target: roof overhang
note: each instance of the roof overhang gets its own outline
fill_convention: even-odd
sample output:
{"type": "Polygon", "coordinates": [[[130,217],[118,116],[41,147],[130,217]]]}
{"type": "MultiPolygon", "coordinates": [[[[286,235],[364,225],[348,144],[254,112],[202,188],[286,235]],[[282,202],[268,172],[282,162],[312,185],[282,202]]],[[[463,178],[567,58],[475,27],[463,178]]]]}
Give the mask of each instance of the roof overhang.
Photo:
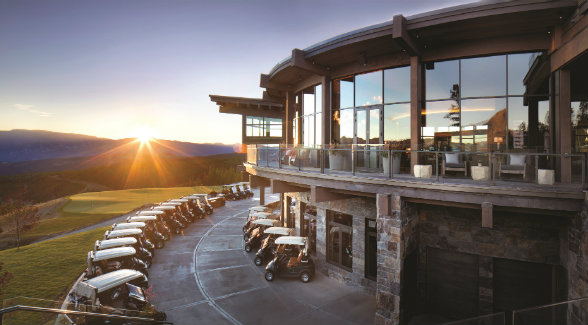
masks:
{"type": "Polygon", "coordinates": [[[210,99],[218,105],[220,113],[234,114],[254,116],[267,117],[282,118],[284,114],[284,104],[279,102],[263,99],[225,96],[215,95],[209,95],[210,99]]]}

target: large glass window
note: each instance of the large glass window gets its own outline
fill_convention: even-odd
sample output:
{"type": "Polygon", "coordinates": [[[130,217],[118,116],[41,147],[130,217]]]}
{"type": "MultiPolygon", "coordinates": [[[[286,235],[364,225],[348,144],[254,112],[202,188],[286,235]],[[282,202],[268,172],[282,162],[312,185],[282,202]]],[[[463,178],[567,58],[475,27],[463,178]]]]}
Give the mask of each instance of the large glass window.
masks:
{"type": "Polygon", "coordinates": [[[306,146],[322,145],[322,119],[321,121],[322,113],[322,84],[305,89],[302,93],[302,113],[303,115],[301,119],[302,123],[303,143],[306,146]]]}
{"type": "MultiPolygon", "coordinates": [[[[528,107],[523,104],[523,95],[527,95],[524,80],[537,53],[527,53],[473,58],[425,64],[426,74],[426,104],[422,114],[422,141],[424,150],[502,151],[529,148],[529,125],[531,113],[528,107]]],[[[543,133],[539,132],[532,133],[538,138],[533,141],[538,142],[543,133]]],[[[540,128],[541,116],[539,121],[534,130],[540,128]]]]}
{"type": "Polygon", "coordinates": [[[410,102],[410,67],[399,67],[401,68],[388,69],[384,70],[384,103],[410,102]]]}
{"type": "Polygon", "coordinates": [[[351,270],[353,258],[352,249],[353,249],[352,240],[353,229],[352,224],[353,216],[328,210],[327,215],[328,222],[327,227],[327,261],[338,266],[351,270]]]}
{"type": "Polygon", "coordinates": [[[397,104],[393,105],[384,105],[384,142],[391,145],[392,149],[396,149],[398,150],[408,148],[410,147],[410,104],[397,104]]]}
{"type": "Polygon", "coordinates": [[[382,71],[376,71],[374,72],[368,73],[355,76],[355,106],[367,106],[374,105],[382,103],[382,84],[383,80],[382,75],[382,71]]]}
{"type": "Polygon", "coordinates": [[[588,101],[576,101],[571,103],[572,114],[571,118],[572,124],[572,144],[574,152],[588,152],[588,101]]]}
{"type": "Polygon", "coordinates": [[[278,118],[259,117],[253,116],[246,116],[246,136],[251,137],[282,137],[282,119],[278,118]]]}
{"type": "Polygon", "coordinates": [[[340,111],[339,126],[340,124],[340,144],[349,144],[353,143],[354,135],[354,109],[346,109],[340,111]]]}

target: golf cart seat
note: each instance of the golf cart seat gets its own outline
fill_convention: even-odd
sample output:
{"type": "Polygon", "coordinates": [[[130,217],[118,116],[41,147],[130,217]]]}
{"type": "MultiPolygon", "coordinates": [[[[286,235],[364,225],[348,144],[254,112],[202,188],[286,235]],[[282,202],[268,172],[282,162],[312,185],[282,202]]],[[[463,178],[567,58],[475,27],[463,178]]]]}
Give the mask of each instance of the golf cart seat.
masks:
{"type": "Polygon", "coordinates": [[[287,266],[288,268],[293,267],[297,265],[301,262],[303,255],[303,251],[301,250],[298,256],[299,257],[291,257],[289,261],[287,266]]]}

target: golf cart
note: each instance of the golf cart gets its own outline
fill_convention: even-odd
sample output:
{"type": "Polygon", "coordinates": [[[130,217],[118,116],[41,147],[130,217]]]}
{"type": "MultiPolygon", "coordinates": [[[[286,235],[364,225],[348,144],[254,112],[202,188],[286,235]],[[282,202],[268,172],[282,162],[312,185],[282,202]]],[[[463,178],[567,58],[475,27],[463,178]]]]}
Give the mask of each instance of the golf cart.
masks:
{"type": "Polygon", "coordinates": [[[138,258],[146,262],[150,266],[152,262],[153,255],[147,250],[139,245],[137,240],[133,237],[121,237],[113,239],[105,240],[96,240],[94,247],[94,251],[99,251],[119,247],[132,247],[136,250],[138,258]]]}
{"type": "Polygon", "coordinates": [[[247,233],[251,231],[253,226],[254,226],[253,221],[260,219],[273,219],[273,215],[271,213],[265,212],[254,212],[249,214],[248,219],[246,223],[243,227],[242,229],[244,233],[247,233]]]}
{"type": "MultiPolygon", "coordinates": [[[[169,225],[167,224],[162,215],[166,213],[164,211],[152,210],[145,210],[137,212],[136,217],[151,216],[155,216],[157,219],[153,224],[156,230],[163,235],[165,240],[169,240],[171,238],[172,232],[169,225]]],[[[148,224],[150,222],[145,222],[148,224]]]]}
{"type": "Polygon", "coordinates": [[[190,200],[183,198],[179,198],[181,199],[173,199],[168,201],[168,202],[175,203],[180,203],[180,205],[178,205],[179,211],[179,213],[185,217],[190,223],[194,222],[196,218],[196,216],[189,207],[189,204],[190,200]]]}
{"type": "Polygon", "coordinates": [[[273,281],[276,276],[294,277],[298,277],[302,282],[306,283],[311,280],[315,273],[315,266],[314,262],[307,252],[306,245],[307,241],[306,237],[288,236],[283,236],[275,239],[275,244],[278,245],[274,259],[267,264],[265,271],[265,279],[268,281],[273,281]],[[299,251],[298,256],[292,256],[298,251],[299,251]]]}
{"type": "Polygon", "coordinates": [[[223,185],[222,188],[222,192],[221,192],[227,200],[230,200],[235,201],[241,199],[241,198],[233,189],[232,185],[223,185]]]}
{"type": "Polygon", "coordinates": [[[87,278],[91,278],[117,270],[122,269],[133,269],[141,272],[147,276],[148,272],[147,270],[149,266],[146,262],[137,257],[136,250],[132,247],[117,247],[108,249],[96,251],[89,251],[87,257],[87,263],[88,267],[87,272],[87,278]]]}
{"type": "MultiPolygon", "coordinates": [[[[75,307],[78,311],[149,318],[159,321],[164,321],[167,317],[165,312],[157,311],[155,307],[147,301],[143,289],[147,287],[148,283],[147,277],[143,274],[135,270],[125,269],[121,269],[76,284],[70,295],[70,299],[75,307]]],[[[105,319],[86,315],[85,320],[75,320],[76,324],[84,323],[87,324],[102,324],[107,323],[105,319]]]]}
{"type": "Polygon", "coordinates": [[[293,232],[293,228],[279,227],[271,227],[264,230],[265,239],[263,239],[261,247],[256,254],[256,257],[254,258],[254,262],[257,266],[261,266],[264,262],[274,257],[276,246],[275,241],[278,237],[291,235],[293,232]]]}
{"type": "Polygon", "coordinates": [[[240,188],[239,183],[233,183],[235,184],[231,184],[233,192],[240,198],[238,199],[245,199],[249,197],[248,193],[247,193],[240,188]]]}
{"type": "Polygon", "coordinates": [[[164,213],[160,215],[166,223],[173,233],[178,234],[182,232],[182,229],[186,228],[186,225],[179,220],[174,217],[175,206],[165,206],[161,205],[153,208],[153,210],[158,211],[163,211],[164,213]]]}
{"type": "MultiPolygon", "coordinates": [[[[264,230],[269,227],[278,226],[279,222],[279,220],[267,219],[256,219],[251,223],[251,227],[250,228],[244,235],[244,239],[246,243],[252,238],[256,237],[258,234],[259,236],[263,235],[263,230],[264,230]],[[258,229],[258,232],[255,232],[256,229],[258,229]]],[[[247,250],[247,245],[245,245],[247,251],[249,252],[251,250],[247,250]]]]}
{"type": "Polygon", "coordinates": [[[210,202],[207,194],[193,194],[186,198],[195,199],[199,206],[199,207],[205,211],[205,213],[209,215],[213,213],[214,209],[211,203],[210,202]]]}
{"type": "Polygon", "coordinates": [[[253,191],[251,190],[249,186],[249,182],[240,182],[238,184],[242,190],[243,191],[247,194],[248,197],[253,197],[254,195],[253,191]]]}
{"type": "Polygon", "coordinates": [[[167,201],[162,203],[161,202],[160,206],[169,206],[174,207],[173,213],[175,218],[187,226],[190,222],[191,224],[195,220],[192,215],[187,216],[183,214],[182,210],[181,209],[181,205],[183,205],[183,203],[179,202],[167,201]]]}
{"type": "Polygon", "coordinates": [[[198,202],[198,197],[190,195],[182,198],[188,200],[188,207],[192,214],[200,219],[201,219],[205,216],[206,212],[202,206],[201,206],[199,200],[198,202]]]}
{"type": "Polygon", "coordinates": [[[123,237],[131,237],[135,238],[140,246],[148,250],[152,253],[154,252],[155,246],[149,241],[145,239],[142,230],[135,228],[131,228],[133,229],[111,230],[105,232],[103,239],[111,239],[123,237]]]}
{"type": "MultiPolygon", "coordinates": [[[[162,242],[163,244],[163,239],[159,238],[155,237],[153,232],[149,230],[145,222],[127,222],[125,223],[116,223],[111,226],[112,231],[116,230],[137,229],[142,230],[145,241],[151,243],[149,247],[153,246],[159,248],[163,247],[162,242]]],[[[151,253],[155,253],[150,247],[151,253]]]]}
{"type": "Polygon", "coordinates": [[[168,233],[170,229],[166,229],[164,224],[160,222],[158,224],[158,218],[154,215],[144,215],[140,216],[127,217],[127,223],[140,222],[144,222],[147,227],[143,228],[145,236],[150,240],[156,244],[156,248],[163,248],[165,244],[163,243],[167,240],[169,240],[170,236],[168,233]],[[165,232],[163,233],[158,230],[158,227],[163,229],[165,232]]]}

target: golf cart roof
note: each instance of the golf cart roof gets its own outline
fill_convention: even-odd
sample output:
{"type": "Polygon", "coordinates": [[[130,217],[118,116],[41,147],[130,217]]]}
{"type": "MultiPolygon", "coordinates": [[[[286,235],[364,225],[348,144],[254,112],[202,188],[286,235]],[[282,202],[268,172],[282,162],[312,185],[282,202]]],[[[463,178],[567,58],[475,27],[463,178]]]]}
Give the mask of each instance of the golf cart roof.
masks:
{"type": "Polygon", "coordinates": [[[137,243],[137,239],[133,237],[121,237],[119,238],[103,240],[97,240],[95,243],[95,250],[102,250],[117,247],[128,245],[133,245],[137,243]]]}
{"type": "Polygon", "coordinates": [[[265,219],[270,218],[272,215],[272,213],[266,212],[261,212],[257,211],[259,212],[254,212],[252,215],[258,218],[262,218],[265,219]]]}
{"type": "Polygon", "coordinates": [[[293,229],[292,228],[280,227],[271,227],[264,230],[265,235],[266,234],[274,234],[279,235],[286,236],[290,235],[293,231],[293,229]]]}
{"type": "Polygon", "coordinates": [[[162,210],[160,211],[169,210],[173,210],[175,209],[175,205],[171,206],[173,205],[166,205],[162,204],[159,206],[157,206],[152,209],[157,210],[162,210]]]}
{"type": "Polygon", "coordinates": [[[182,205],[182,202],[168,201],[166,202],[164,202],[159,205],[163,206],[178,206],[182,205]]]}
{"type": "Polygon", "coordinates": [[[132,229],[128,229],[116,230],[106,231],[104,237],[105,239],[109,239],[121,237],[126,237],[136,235],[138,235],[142,233],[142,229],[133,228],[132,229]]]}
{"type": "Polygon", "coordinates": [[[113,248],[96,251],[94,253],[93,261],[98,261],[110,259],[119,257],[135,255],[137,253],[136,252],[135,248],[131,247],[115,247],[117,248],[113,248]]]}
{"type": "Polygon", "coordinates": [[[278,220],[266,219],[258,219],[253,221],[254,224],[257,225],[272,226],[276,226],[279,222],[278,220]]]}
{"type": "Polygon", "coordinates": [[[283,236],[281,237],[280,237],[275,240],[275,244],[284,244],[297,245],[304,246],[306,243],[306,239],[305,237],[293,236],[283,236]]]}
{"type": "Polygon", "coordinates": [[[249,211],[258,211],[262,212],[267,210],[269,208],[262,206],[253,206],[255,207],[251,207],[250,206],[249,211]]]}
{"type": "Polygon", "coordinates": [[[181,198],[177,199],[173,199],[168,202],[175,202],[184,203],[189,201],[189,200],[184,198],[181,198]]]}
{"type": "Polygon", "coordinates": [[[83,282],[79,282],[74,289],[74,293],[79,296],[90,298],[94,293],[100,293],[141,277],[145,278],[145,276],[139,271],[128,269],[123,269],[111,272],[96,277],[83,282]]]}
{"type": "Polygon", "coordinates": [[[116,223],[112,225],[111,230],[115,230],[132,229],[136,228],[138,229],[143,228],[147,225],[143,222],[128,222],[126,223],[116,223]]]}
{"type": "Polygon", "coordinates": [[[155,221],[157,220],[157,216],[153,215],[142,215],[140,216],[136,216],[128,217],[127,220],[128,223],[139,222],[151,221],[155,221]]]}
{"type": "Polygon", "coordinates": [[[159,215],[164,213],[163,211],[151,210],[144,210],[139,212],[136,214],[141,216],[145,215],[159,215]]]}

